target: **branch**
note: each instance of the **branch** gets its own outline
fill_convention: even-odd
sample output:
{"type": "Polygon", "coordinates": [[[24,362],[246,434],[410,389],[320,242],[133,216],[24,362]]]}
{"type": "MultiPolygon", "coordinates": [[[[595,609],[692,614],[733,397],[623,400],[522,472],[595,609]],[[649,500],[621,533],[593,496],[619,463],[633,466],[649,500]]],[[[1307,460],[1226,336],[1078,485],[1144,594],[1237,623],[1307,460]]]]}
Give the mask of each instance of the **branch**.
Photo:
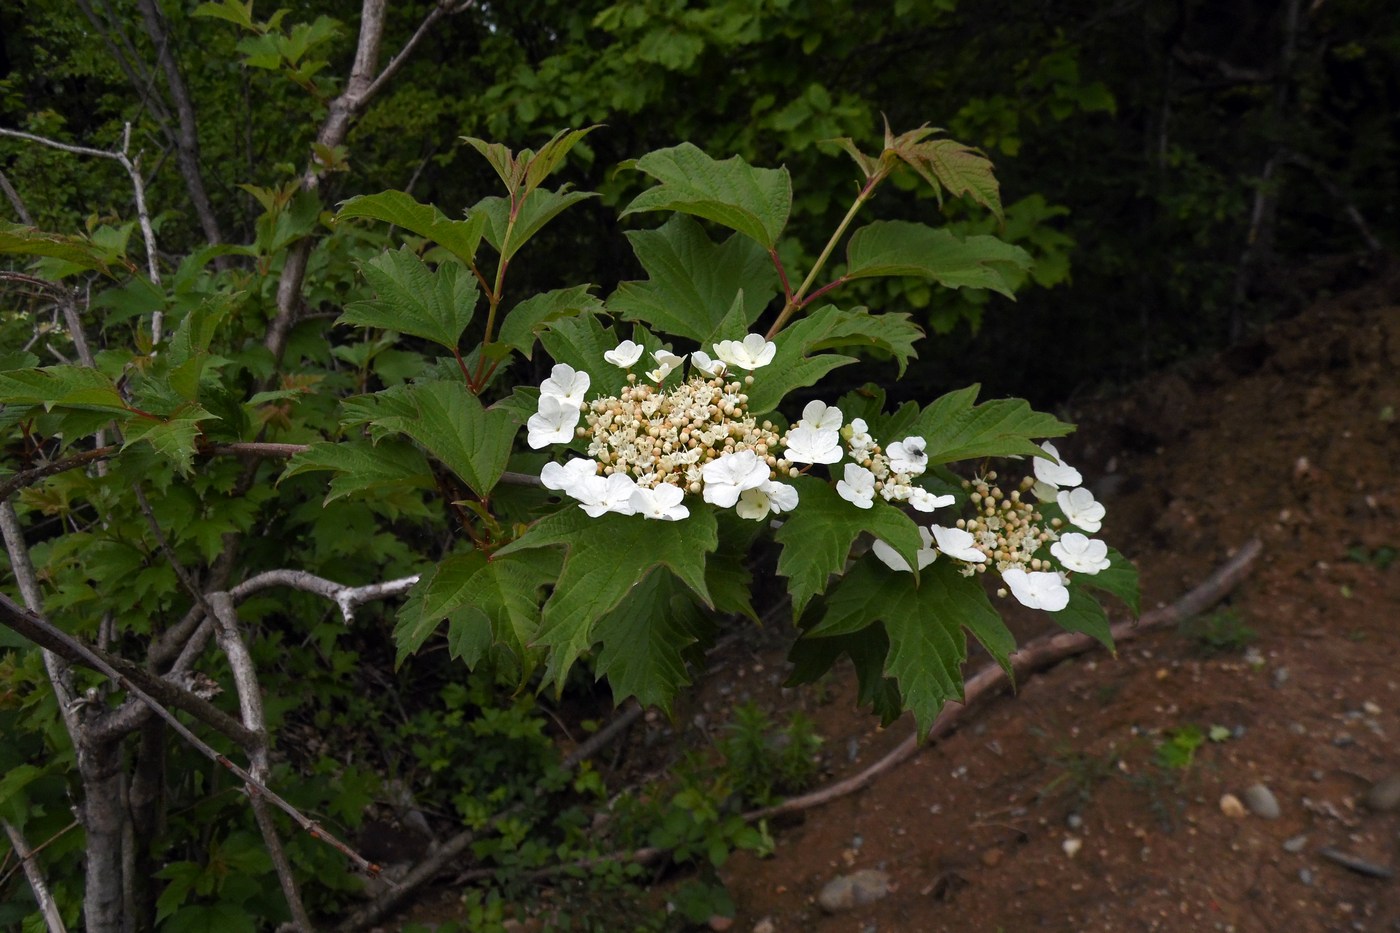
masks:
{"type": "MultiPolygon", "coordinates": [[[[429,27],[442,16],[459,12],[471,5],[472,0],[451,4],[439,3],[428,15],[399,53],[393,57],[380,74],[376,73],[383,34],[386,0],[363,0],[360,30],[354,62],[344,91],[331,102],[326,119],[317,135],[317,143],[331,150],[343,143],[352,123],[407,59],[429,27]]],[[[268,328],[265,344],[275,360],[280,361],[302,300],[302,288],[313,243],[309,236],[299,240],[288,249],[276,295],[277,312],[268,328]]],[[[311,191],[319,187],[320,179],[313,160],[302,176],[303,187],[311,191]]]]}
{"type": "MultiPolygon", "coordinates": [[[[124,125],[122,147],[118,150],[101,150],[66,143],[22,131],[0,127],[0,136],[4,136],[24,140],[73,154],[113,160],[119,163],[127,173],[132,183],[138,219],[142,233],[147,255],[148,275],[153,284],[159,285],[161,281],[157,261],[157,246],[146,203],[144,181],[139,170],[139,157],[134,162],[127,154],[130,141],[131,123],[124,125]]],[[[160,343],[163,311],[157,310],[152,312],[152,344],[160,343]]]]}
{"type": "MultiPolygon", "coordinates": [[[[243,724],[258,737],[256,744],[246,749],[250,760],[250,773],[264,783],[270,771],[265,719],[255,665],[239,631],[236,612],[228,593],[217,593],[209,595],[207,603],[215,621],[218,641],[229,661],[239,700],[243,724]]],[[[302,933],[309,933],[314,929],[301,898],[294,875],[265,799],[261,796],[258,789],[250,785],[248,789],[250,803],[272,860],[295,926],[302,933]]]]}
{"type": "Polygon", "coordinates": [[[346,623],[352,623],[355,608],[367,602],[392,597],[405,592],[418,582],[419,574],[393,580],[356,587],[346,586],[304,571],[285,569],[263,572],[230,589],[229,595],[237,603],[258,591],[281,586],[318,594],[336,603],[346,623]]]}
{"type": "Polygon", "coordinates": [[[22,863],[26,876],[50,933],[66,933],[66,929],[56,903],[36,862],[27,842],[21,832],[7,821],[0,821],[9,838],[15,853],[22,863]]]}
{"type": "Polygon", "coordinates": [[[3,172],[0,172],[0,191],[3,191],[10,202],[21,222],[28,226],[35,226],[34,220],[23,200],[3,172]]]}
{"type": "Polygon", "coordinates": [[[185,692],[126,660],[102,655],[54,626],[40,615],[25,609],[0,592],[0,622],[35,644],[71,655],[84,665],[98,671],[150,707],[192,747],[242,780],[252,793],[258,793],[286,813],[313,837],[321,839],[341,851],[361,870],[375,876],[380,870],[269,789],[247,771],[216,751],[187,728],[154,694],[174,695],[172,705],[191,713],[244,747],[254,746],[261,740],[258,735],[206,702],[185,692]],[[200,714],[206,709],[213,713],[200,714]]]}
{"type": "MultiPolygon", "coordinates": [[[[1147,613],[1138,620],[1112,625],[1111,630],[1115,643],[1126,641],[1145,633],[1195,616],[1228,594],[1249,574],[1263,547],[1258,538],[1251,540],[1204,582],[1167,607],[1147,613]]],[[[750,822],[813,808],[861,790],[926,746],[917,732],[863,771],[819,790],[744,814],[744,819],[750,822]]],[[[1082,633],[1057,632],[1033,640],[1011,655],[1010,659],[1015,676],[1019,678],[1050,667],[1072,656],[1084,653],[1098,646],[1098,641],[1082,633]]],[[[969,709],[996,694],[1008,684],[1008,675],[999,665],[991,664],[967,680],[963,702],[946,705],[925,738],[936,739],[945,736],[955,728],[969,709]]]]}
{"type": "Polygon", "coordinates": [[[176,147],[177,162],[204,234],[210,244],[218,244],[224,241],[202,179],[195,114],[187,87],[171,51],[168,33],[160,7],[154,0],[139,0],[139,6],[146,31],[155,46],[159,64],[166,78],[166,83],[178,117],[179,131],[172,140],[176,147]]]}

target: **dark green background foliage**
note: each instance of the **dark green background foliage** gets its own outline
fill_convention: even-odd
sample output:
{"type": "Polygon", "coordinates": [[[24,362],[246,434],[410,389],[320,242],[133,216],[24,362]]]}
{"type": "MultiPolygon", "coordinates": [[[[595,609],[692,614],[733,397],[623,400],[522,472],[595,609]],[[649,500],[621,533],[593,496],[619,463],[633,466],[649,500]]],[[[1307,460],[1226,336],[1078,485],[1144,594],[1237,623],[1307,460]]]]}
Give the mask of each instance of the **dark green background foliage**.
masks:
{"type": "MultiPolygon", "coordinates": [[[[1103,379],[1118,379],[1221,342],[1266,315],[1297,306],[1317,280],[1294,272],[1317,260],[1364,254],[1365,244],[1342,207],[1355,204],[1380,242],[1393,245],[1400,219],[1400,131],[1393,116],[1400,103],[1400,9],[1384,0],[1333,0],[1310,14],[1305,3],[1288,53],[1288,2],[969,3],[941,0],[870,3],[733,0],[695,6],[677,2],[523,2],[477,6],[442,22],[357,128],[340,190],[362,192],[409,185],[418,200],[446,206],[472,204],[490,177],[455,141],[464,133],[521,145],[565,127],[605,123],[580,149],[600,169],[684,138],[717,155],[738,153],[756,164],[784,164],[806,184],[794,212],[830,228],[844,207],[849,172],[811,143],[844,134],[869,141],[882,113],[898,128],[933,118],[956,138],[982,146],[996,159],[1008,209],[1007,235],[1043,260],[1031,275],[1039,284],[985,318],[992,339],[977,344],[963,323],[981,321],[986,296],[916,291],[906,299],[939,330],[953,330],[929,375],[908,383],[911,395],[979,378],[992,389],[1049,400],[1103,379]],[[1264,248],[1237,282],[1259,187],[1277,198],[1260,231],[1264,248]],[[1082,353],[1061,361],[1052,379],[1036,361],[1039,346],[1070,336],[1082,353]]],[[[248,242],[258,206],[238,185],[278,186],[300,169],[316,100],[275,73],[233,64],[238,33],[217,20],[191,18],[168,4],[172,41],[193,87],[212,201],[233,223],[228,239],[248,242]]],[[[0,13],[8,73],[0,84],[0,122],[91,144],[112,144],[128,119],[149,161],[165,148],[153,120],[78,7],[41,0],[17,0],[0,13]]],[[[638,176],[624,172],[595,183],[604,198],[575,212],[515,274],[539,289],[579,280],[609,286],[636,273],[610,211],[637,190],[638,176]]],[[[80,166],[63,154],[7,145],[2,164],[46,229],[70,229],[91,214],[119,213],[124,190],[116,165],[80,166]]],[[[195,232],[172,160],[166,157],[151,199],[166,213],[163,242],[178,250],[195,232]]],[[[340,0],[291,17],[330,16],[340,24],[322,80],[344,72],[357,6],[340,0]]],[[[131,0],[110,5],[142,59],[152,58],[131,0]]],[[[425,5],[394,4],[389,36],[406,36],[425,5]]],[[[887,197],[872,208],[894,216],[927,213],[934,205],[887,197]]]]}
{"type": "MultiPolygon", "coordinates": [[[[1006,220],[896,175],[861,220],[942,224],[959,235],[997,234],[1029,252],[1033,267],[1005,270],[1018,297],[879,277],[856,282],[841,300],[870,305],[893,336],[874,362],[841,370],[822,386],[827,400],[909,364],[891,399],[927,402],[971,381],[1046,404],[1216,345],[1358,271],[1400,233],[1400,7],[1389,0],[1174,2],[841,2],[770,0],[479,3],[439,22],[334,153],[318,196],[296,191],[317,127],[348,73],[360,8],[348,0],[252,9],[252,30],[177,2],[161,6],[198,118],[202,173],[228,254],[211,254],[176,162],[172,110],[137,0],[10,0],[0,7],[0,126],[110,150],[131,122],[161,248],[162,288],[147,282],[128,180],[119,166],[0,137],[0,168],[42,229],[85,238],[53,241],[39,266],[10,255],[3,266],[92,287],[86,322],[98,371],[61,387],[70,402],[54,413],[3,411],[4,474],[61,454],[115,418],[135,442],[101,474],[73,469],[15,495],[50,614],[77,636],[137,658],[191,605],[168,556],[212,579],[236,535],[236,580],[287,566],[358,584],[427,570],[435,582],[404,605],[366,604],[350,625],[320,596],[277,589],[240,605],[281,752],[270,782],[303,811],[352,839],[374,800],[386,815],[408,799],[436,820],[484,829],[470,854],[495,875],[471,895],[472,929],[485,929],[539,892],[538,873],[634,846],[665,846],[679,863],[716,865],[732,847],[769,844],[737,814],[809,782],[817,739],[804,722],[772,725],[748,708],[712,756],[691,758],[671,784],[619,801],[601,830],[593,815],[615,792],[596,771],[562,768],[556,729],[587,733],[611,705],[593,672],[664,708],[716,628],[691,591],[726,613],[755,615],[776,598],[739,563],[755,532],[726,515],[710,530],[710,564],[679,540],[635,590],[672,623],[666,672],[644,676],[606,645],[585,667],[547,667],[530,637],[511,630],[515,610],[576,558],[540,535],[489,563],[483,555],[540,512],[542,497],[497,483],[510,445],[438,449],[424,413],[447,409],[433,387],[491,371],[492,360],[452,359],[462,332],[479,341],[487,313],[462,265],[427,266],[382,223],[329,223],[338,202],[394,188],[445,212],[424,222],[442,247],[497,231],[447,225],[500,183],[464,136],[535,147],[563,128],[605,124],[579,140],[555,178],[598,193],[563,212],[511,265],[508,303],[587,281],[597,289],[554,294],[532,307],[541,322],[591,312],[620,282],[647,279],[636,257],[661,241],[655,214],[618,215],[654,179],[618,164],[685,139],[710,155],[787,168],[795,183],[792,228],[831,231],[853,196],[852,160],[822,140],[845,136],[878,151],[882,114],[898,132],[931,120],[995,160],[1006,220]],[[301,315],[279,363],[263,344],[290,245],[316,236],[301,315]],[[252,440],[315,445],[291,464],[205,456],[208,445],[252,440]],[[513,689],[554,678],[572,706],[558,712],[513,689]],[[486,581],[503,595],[487,611],[450,593],[486,581]],[[152,359],[147,321],[161,307],[175,335],[152,359]],[[910,361],[904,313],[933,335],[910,361]],[[434,300],[387,308],[397,280],[434,300]],[[411,314],[401,341],[368,328],[411,314]],[[131,492],[144,487],[161,540],[131,492]]],[[[165,761],[137,924],[238,930],[286,919],[271,868],[235,779],[156,730],[156,748],[128,743],[126,765],[165,761]]],[[[70,925],[81,903],[83,834],[70,828],[75,763],[37,652],[0,628],[0,815],[38,842],[70,925]]],[[[912,599],[875,625],[824,590],[827,573],[785,565],[774,548],[760,555],[824,612],[832,637],[799,642],[796,679],[815,679],[843,652],[857,658],[863,697],[889,718],[902,709],[885,657],[937,707],[958,675],[909,660],[909,636],[928,609],[912,599]]],[[[17,286],[0,293],[0,351],[6,372],[60,361],[21,352],[76,354],[42,294],[17,286]]],[[[548,906],[583,929],[609,929],[643,871],[610,863],[570,874],[548,906]]],[[[357,885],[336,852],[299,833],[288,843],[312,913],[342,913],[357,885]]],[[[498,335],[521,358],[478,380],[488,402],[549,370],[529,327],[498,335]]],[[[503,438],[534,399],[522,392],[489,409],[462,393],[451,398],[482,436],[503,438]]],[[[761,248],[739,239],[727,245],[751,294],[778,288],[761,248]]],[[[432,5],[391,4],[384,55],[397,51],[432,5]]],[[[724,902],[703,869],[681,912],[701,918],[724,902]]],[[[32,914],[22,877],[7,878],[0,927],[32,914]]],[[[608,632],[654,631],[631,599],[599,623],[608,632]]],[[[1007,647],[980,610],[945,626],[972,629],[997,652],[1007,647]]],[[[785,267],[809,267],[821,240],[785,239],[785,267]]],[[[962,586],[943,562],[920,599],[962,586]]],[[[386,220],[384,203],[363,199],[341,215],[386,220]]],[[[997,399],[980,410],[1020,420],[1025,405],[997,399]]],[[[7,399],[53,399],[4,376],[7,399]]],[[[853,524],[830,558],[835,570],[865,526],[853,524]]],[[[1040,438],[1067,428],[1048,418],[1020,431],[1040,438]]],[[[551,354],[569,349],[563,324],[544,338],[551,354]]],[[[695,237],[699,222],[678,217],[666,235],[695,237]]],[[[511,468],[537,471],[545,456],[516,453],[511,468]]],[[[819,307],[802,325],[811,330],[840,313],[819,307]]],[[[876,425],[912,427],[917,407],[876,425]]],[[[817,523],[823,494],[804,494],[817,523]]],[[[20,219],[5,197],[0,221],[20,219]]],[[[230,682],[218,660],[205,673],[230,682]]]]}

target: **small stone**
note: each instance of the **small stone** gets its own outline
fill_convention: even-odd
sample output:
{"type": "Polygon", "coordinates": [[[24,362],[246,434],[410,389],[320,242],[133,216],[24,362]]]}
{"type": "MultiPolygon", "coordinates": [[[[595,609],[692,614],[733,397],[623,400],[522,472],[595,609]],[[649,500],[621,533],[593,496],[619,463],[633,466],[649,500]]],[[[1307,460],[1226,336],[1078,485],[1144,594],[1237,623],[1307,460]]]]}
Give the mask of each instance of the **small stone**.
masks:
{"type": "Polygon", "coordinates": [[[1313,882],[1313,874],[1308,868],[1303,868],[1299,870],[1298,876],[1300,881],[1305,885],[1311,886],[1313,882]]]}
{"type": "Polygon", "coordinates": [[[1232,819],[1243,818],[1247,812],[1243,804],[1238,797],[1230,793],[1226,793],[1221,796],[1219,803],[1220,811],[1227,817],[1232,819]]]}
{"type": "Polygon", "coordinates": [[[875,902],[886,896],[890,890],[890,880],[887,873],[870,868],[835,878],[824,886],[818,896],[818,903],[828,914],[875,902]]]}
{"type": "Polygon", "coordinates": [[[1273,670],[1272,676],[1275,686],[1281,686],[1289,680],[1290,674],[1288,667],[1278,667],[1273,670]]]}
{"type": "Polygon", "coordinates": [[[1335,747],[1341,748],[1345,748],[1355,744],[1355,740],[1352,736],[1345,734],[1340,734],[1333,738],[1332,743],[1335,747]]]}
{"type": "Polygon", "coordinates": [[[1364,701],[1362,708],[1365,713],[1371,716],[1376,716],[1381,714],[1382,708],[1377,704],[1371,701],[1364,701]]]}
{"type": "Polygon", "coordinates": [[[1245,790],[1243,796],[1244,802],[1250,811],[1262,818],[1271,820],[1279,818],[1281,811],[1279,804],[1274,794],[1264,784],[1255,784],[1245,790]]]}
{"type": "Polygon", "coordinates": [[[1285,851],[1291,854],[1296,854],[1302,851],[1306,845],[1308,837],[1304,834],[1300,834],[1289,839],[1282,844],[1285,851]]]}
{"type": "Polygon", "coordinates": [[[1377,812],[1387,812],[1400,808],[1400,773],[1395,773],[1384,777],[1371,786],[1362,800],[1368,808],[1377,812]]]}
{"type": "Polygon", "coordinates": [[[990,868],[997,866],[1003,858],[1004,854],[1002,850],[998,848],[993,848],[982,852],[981,859],[984,865],[990,868]]]}
{"type": "Polygon", "coordinates": [[[1068,837],[1062,843],[1062,849],[1068,858],[1074,858],[1081,849],[1083,844],[1079,838],[1075,837],[1068,837]]]}
{"type": "Polygon", "coordinates": [[[707,924],[709,929],[721,933],[730,930],[734,924],[734,918],[721,915],[712,915],[709,919],[707,924]]]}
{"type": "Polygon", "coordinates": [[[1066,823],[1067,827],[1073,830],[1077,830],[1081,828],[1083,824],[1083,819],[1081,815],[1077,813],[1070,813],[1066,818],[1066,823]]]}
{"type": "Polygon", "coordinates": [[[751,933],[775,933],[775,926],[773,922],[770,918],[765,917],[756,922],[751,933]]]}

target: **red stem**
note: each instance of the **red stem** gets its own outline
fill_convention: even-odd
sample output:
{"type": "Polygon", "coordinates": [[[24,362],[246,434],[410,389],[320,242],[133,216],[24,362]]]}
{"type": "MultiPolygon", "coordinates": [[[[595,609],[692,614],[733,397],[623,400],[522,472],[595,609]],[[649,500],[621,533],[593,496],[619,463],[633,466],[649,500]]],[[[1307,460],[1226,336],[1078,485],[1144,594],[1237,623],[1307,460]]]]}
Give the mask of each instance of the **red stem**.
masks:
{"type": "Polygon", "coordinates": [[[800,303],[799,307],[804,307],[823,295],[844,284],[848,280],[845,276],[841,276],[824,286],[818,289],[808,296],[800,303]]]}
{"type": "Polygon", "coordinates": [[[769,253],[780,279],[786,301],[790,302],[793,297],[791,286],[785,268],[782,263],[775,248],[770,248],[769,253]]]}

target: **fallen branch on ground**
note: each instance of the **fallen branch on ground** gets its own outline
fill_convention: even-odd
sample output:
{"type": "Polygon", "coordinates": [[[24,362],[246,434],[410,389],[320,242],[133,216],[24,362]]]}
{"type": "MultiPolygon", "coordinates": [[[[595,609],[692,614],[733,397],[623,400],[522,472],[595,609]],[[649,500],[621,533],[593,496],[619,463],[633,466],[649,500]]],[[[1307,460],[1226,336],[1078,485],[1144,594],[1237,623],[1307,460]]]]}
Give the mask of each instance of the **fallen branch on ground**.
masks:
{"type": "MultiPolygon", "coordinates": [[[[1171,605],[1148,612],[1137,620],[1115,624],[1110,628],[1115,644],[1197,615],[1232,591],[1249,573],[1263,547],[1258,538],[1250,540],[1204,582],[1171,605]]],[[[746,820],[753,821],[814,808],[858,791],[915,754],[923,745],[917,732],[863,771],[829,786],[772,806],[751,811],[744,815],[746,820]]],[[[1100,643],[1083,633],[1058,632],[1031,641],[1010,656],[1015,677],[1021,678],[1093,649],[1100,643]]],[[[994,663],[966,680],[963,703],[948,703],[935,721],[926,738],[932,740],[945,736],[958,725],[968,710],[998,693],[1009,684],[1008,674],[994,663]]]]}

